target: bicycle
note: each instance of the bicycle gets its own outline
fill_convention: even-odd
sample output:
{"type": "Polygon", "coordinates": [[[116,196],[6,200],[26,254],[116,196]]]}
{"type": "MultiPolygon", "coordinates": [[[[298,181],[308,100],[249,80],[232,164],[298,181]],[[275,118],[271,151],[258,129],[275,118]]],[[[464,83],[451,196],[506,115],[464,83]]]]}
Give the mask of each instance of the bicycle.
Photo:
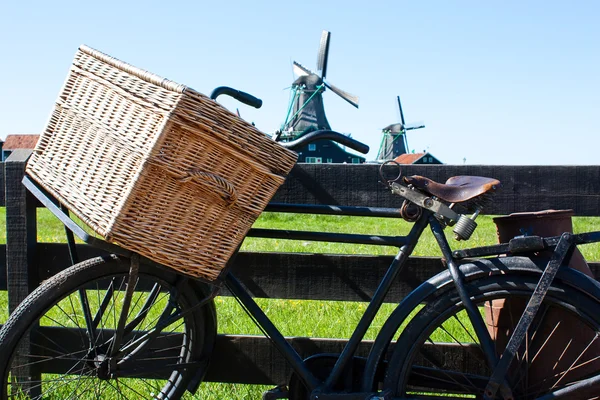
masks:
{"type": "MultiPolygon", "coordinates": [[[[319,354],[303,360],[260,308],[232,271],[226,274],[223,282],[295,371],[284,388],[276,388],[263,394],[265,399],[373,399],[445,398],[521,399],[596,398],[600,388],[597,341],[600,331],[600,284],[566,266],[576,245],[600,241],[600,232],[552,237],[518,236],[506,243],[453,251],[443,231],[451,226],[457,239],[467,241],[476,228],[475,220],[500,184],[496,179],[477,177],[452,177],[444,185],[419,176],[386,179],[382,170],[382,180],[391,191],[405,199],[400,216],[413,223],[409,235],[391,238],[318,232],[286,232],[285,238],[371,244],[385,243],[400,248],[341,354],[319,354]],[[432,231],[448,269],[426,281],[404,299],[386,321],[375,340],[367,358],[355,357],[355,352],[388,292],[427,227],[432,231]],[[467,365],[453,365],[452,355],[441,351],[435,341],[448,339],[469,355],[467,365]],[[486,324],[497,317],[489,308],[502,301],[510,323],[505,333],[499,333],[486,324]],[[581,342],[563,341],[565,333],[561,320],[576,324],[581,342]],[[554,251],[549,261],[531,257],[531,253],[549,249],[554,251]],[[451,328],[464,331],[462,340],[451,328]]],[[[83,397],[86,393],[97,398],[140,398],[177,399],[187,391],[195,393],[207,369],[216,337],[216,314],[213,300],[222,287],[197,281],[90,235],[71,220],[68,213],[48,194],[26,176],[23,182],[27,189],[65,224],[73,265],[39,285],[12,314],[0,331],[0,365],[2,380],[1,397],[66,398],[83,397]],[[85,242],[109,251],[111,255],[78,263],[73,234],[85,242]],[[141,389],[130,384],[129,377],[140,381],[141,389]]],[[[398,209],[269,204],[267,211],[363,216],[398,216],[398,209]]],[[[316,132],[282,146],[293,148],[313,140],[330,139],[364,150],[360,143],[335,132],[316,132]]],[[[245,103],[254,103],[253,97],[241,92],[224,90],[245,103]]],[[[273,237],[276,233],[255,229],[254,236],[273,237]]]]}

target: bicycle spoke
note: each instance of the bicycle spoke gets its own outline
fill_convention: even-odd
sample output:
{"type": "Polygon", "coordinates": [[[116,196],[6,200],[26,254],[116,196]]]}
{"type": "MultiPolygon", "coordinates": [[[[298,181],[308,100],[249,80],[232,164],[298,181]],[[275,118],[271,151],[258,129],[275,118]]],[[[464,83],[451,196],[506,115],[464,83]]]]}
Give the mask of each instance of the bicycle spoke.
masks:
{"type": "Polygon", "coordinates": [[[21,368],[38,365],[44,363],[55,360],[81,361],[81,358],[70,358],[68,357],[73,356],[78,353],[82,353],[87,354],[87,352],[83,351],[78,351],[71,353],[58,357],[45,357],[34,355],[28,355],[29,359],[35,359],[35,357],[39,357],[39,360],[13,366],[15,368],[21,368]]]}
{"type": "MultiPolygon", "coordinates": [[[[66,378],[63,377],[55,379],[44,379],[43,381],[39,381],[27,382],[26,384],[29,389],[42,388],[42,384],[46,384],[50,383],[55,385],[53,386],[56,387],[56,384],[59,383],[65,386],[71,382],[71,381],[75,381],[79,379],[79,377],[66,378]],[[36,383],[32,387],[31,383],[36,383]]],[[[9,398],[18,397],[22,396],[22,391],[18,391],[17,393],[11,394],[10,393],[9,398]]],[[[22,385],[19,383],[15,382],[11,384],[17,389],[22,385]]],[[[44,393],[47,395],[52,392],[52,391],[44,393]]]]}
{"type": "Polygon", "coordinates": [[[75,388],[74,387],[71,393],[71,396],[75,395],[80,392],[78,390],[84,380],[80,374],[80,378],[77,381],[75,388]]]}
{"type": "Polygon", "coordinates": [[[79,289],[79,295],[81,306],[83,312],[84,318],[86,325],[86,329],[88,337],[89,344],[96,342],[95,337],[95,328],[93,323],[93,319],[91,313],[89,302],[86,291],[83,289],[79,289]]]}
{"type": "Polygon", "coordinates": [[[468,334],[473,343],[478,343],[478,340],[474,337],[470,331],[459,318],[455,315],[454,317],[453,315],[453,319],[457,321],[459,325],[463,328],[464,332],[468,334]]]}
{"type": "MultiPolygon", "coordinates": [[[[460,340],[453,334],[442,324],[438,329],[442,331],[448,335],[453,341],[453,342],[457,344],[466,351],[472,354],[477,361],[484,370],[489,370],[489,366],[487,364],[484,359],[481,358],[481,352],[476,351],[476,349],[464,342],[465,341],[460,340]]],[[[427,341],[434,343],[430,336],[427,341]]],[[[472,335],[468,334],[472,339],[473,339],[472,335]]],[[[475,340],[473,343],[477,343],[475,340]]],[[[461,326],[465,326],[461,324],[461,326]]]]}
{"type": "Polygon", "coordinates": [[[120,356],[127,353],[127,357],[123,359],[123,362],[128,361],[141,351],[162,332],[162,330],[170,325],[170,323],[162,322],[172,320],[173,310],[179,308],[170,300],[166,305],[157,321],[157,323],[155,327],[142,336],[123,347],[117,355],[120,356]]]}
{"type": "Polygon", "coordinates": [[[551,388],[552,389],[556,388],[558,384],[562,381],[566,374],[574,370],[575,369],[574,367],[576,363],[580,360],[592,345],[598,338],[597,334],[594,338],[585,348],[573,362],[566,371],[563,372],[557,382],[554,383],[551,388]]]}
{"type": "MultiPolygon", "coordinates": [[[[532,325],[533,329],[530,326],[530,330],[526,336],[526,349],[522,357],[517,362],[516,370],[523,371],[520,378],[516,381],[515,386],[520,386],[529,387],[530,384],[529,379],[529,371],[540,355],[549,341],[551,341],[556,331],[560,325],[560,321],[555,325],[550,334],[540,337],[544,341],[532,357],[529,350],[531,347],[536,348],[532,345],[535,343],[538,336],[539,329],[542,325],[549,308],[544,306],[543,308],[532,325]]],[[[514,321],[512,310],[513,309],[509,307],[511,317],[511,321],[514,321]]],[[[518,357],[519,353],[515,356],[518,357]]]]}
{"type": "MultiPolygon", "coordinates": [[[[145,396],[130,386],[126,384],[126,382],[122,379],[117,378],[116,380],[115,378],[116,385],[119,386],[121,385],[124,386],[135,394],[136,394],[137,397],[135,398],[144,398],[145,396]]],[[[119,393],[122,394],[122,392],[123,391],[119,390],[119,393]]],[[[127,399],[128,399],[128,397],[124,397],[127,399]]]]}
{"type": "MultiPolygon", "coordinates": [[[[48,350],[58,354],[63,354],[59,351],[67,352],[68,350],[48,336],[43,332],[43,327],[36,332],[37,336],[41,336],[47,340],[47,341],[56,346],[55,348],[47,347],[48,346],[43,346],[36,341],[31,343],[31,345],[43,350],[48,350]]],[[[85,350],[80,350],[83,351],[85,350]]]]}
{"type": "Polygon", "coordinates": [[[103,399],[103,396],[102,396],[104,392],[110,386],[108,385],[94,385],[94,389],[96,393],[96,399],[103,399]],[[98,390],[99,389],[101,390],[98,390]]]}
{"type": "MultiPolygon", "coordinates": [[[[145,303],[144,307],[148,310],[144,312],[143,317],[136,321],[137,317],[142,317],[142,314],[138,314],[134,320],[128,324],[125,328],[125,335],[129,335],[129,339],[123,344],[122,348],[128,348],[128,346],[139,338],[139,333],[135,333],[134,329],[136,325],[140,325],[145,321],[147,323],[140,327],[139,331],[143,332],[152,328],[156,323],[160,317],[160,315],[149,321],[146,321],[146,317],[148,313],[151,309],[153,305],[160,304],[160,302],[168,296],[167,293],[160,298],[152,300],[148,298],[145,303]],[[133,335],[130,334],[133,332],[133,335]]],[[[154,297],[154,293],[150,293],[150,297],[154,297]]]]}
{"type": "MultiPolygon", "coordinates": [[[[78,363],[77,363],[66,372],[65,375],[80,375],[73,379],[81,379],[81,372],[83,372],[84,368],[85,368],[85,364],[82,366],[79,372],[80,372],[80,374],[71,373],[75,370],[75,369],[78,363]]],[[[56,387],[60,381],[61,384],[63,382],[58,380],[54,382],[54,383],[56,387]]],[[[54,391],[51,388],[50,392],[54,391]]]]}
{"type": "Polygon", "coordinates": [[[100,305],[97,311],[93,321],[94,327],[97,328],[100,323],[105,312],[112,298],[114,291],[114,277],[110,283],[108,288],[105,293],[103,298],[100,302],[100,289],[98,283],[96,283],[96,289],[98,304],[100,305]]]}
{"type": "Polygon", "coordinates": [[[114,383],[111,381],[107,381],[108,385],[109,385],[114,388],[117,392],[119,396],[118,398],[123,398],[127,399],[127,397],[125,397],[121,388],[120,387],[120,380],[115,378],[114,383]]]}
{"type": "MultiPolygon", "coordinates": [[[[118,323],[117,320],[117,316],[116,305],[119,304],[118,301],[119,293],[123,293],[123,287],[125,284],[125,279],[123,278],[122,277],[121,282],[119,288],[117,291],[113,291],[112,298],[112,302],[111,309],[108,311],[111,311],[112,319],[113,319],[112,324],[113,327],[117,327],[118,323]]],[[[113,345],[114,347],[114,341],[111,341],[109,348],[109,353],[112,353],[114,350],[113,345]]]]}
{"type": "MultiPolygon", "coordinates": [[[[160,293],[161,286],[157,282],[153,287],[148,296],[144,304],[141,309],[133,320],[128,323],[125,328],[125,334],[129,333],[134,330],[137,326],[143,322],[147,316],[150,310],[155,303],[160,293]]],[[[136,308],[137,304],[141,298],[141,295],[136,302],[133,308],[134,309],[136,308]]]]}
{"type": "MultiPolygon", "coordinates": [[[[74,326],[78,326],[78,322],[74,320],[72,316],[73,314],[66,311],[64,309],[60,304],[58,304],[52,309],[57,309],[63,314],[65,318],[72,322],[74,326]]],[[[66,327],[68,326],[61,322],[48,315],[44,316],[49,319],[54,323],[62,327],[66,327]]]]}
{"type": "Polygon", "coordinates": [[[466,390],[470,387],[474,388],[477,387],[470,379],[468,376],[460,376],[467,381],[467,384],[462,383],[457,380],[452,373],[442,368],[442,363],[438,361],[439,357],[435,357],[434,352],[438,353],[442,358],[444,355],[437,344],[430,338],[426,340],[431,344],[426,348],[422,348],[420,355],[423,359],[436,369],[437,374],[433,375],[425,376],[429,380],[433,379],[443,383],[454,383],[465,390],[466,390]],[[440,374],[444,376],[447,380],[439,378],[440,374]]]}

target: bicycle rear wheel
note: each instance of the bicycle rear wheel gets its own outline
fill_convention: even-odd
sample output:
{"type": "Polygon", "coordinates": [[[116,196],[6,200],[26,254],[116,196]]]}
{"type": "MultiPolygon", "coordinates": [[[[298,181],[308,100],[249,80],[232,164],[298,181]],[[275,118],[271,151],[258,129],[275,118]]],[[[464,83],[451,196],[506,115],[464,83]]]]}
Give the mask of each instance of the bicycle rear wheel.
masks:
{"type": "Polygon", "coordinates": [[[115,332],[122,310],[129,270],[129,262],[113,256],[89,260],[71,267],[42,283],[13,313],[0,332],[0,367],[2,374],[2,398],[87,399],[107,398],[126,399],[179,399],[205,366],[216,332],[213,306],[194,307],[204,295],[194,290],[185,277],[162,268],[141,264],[120,347],[114,348],[115,332]]]}
{"type": "MultiPolygon", "coordinates": [[[[399,397],[422,398],[483,398],[484,391],[492,372],[486,361],[471,323],[456,291],[454,288],[442,293],[434,293],[401,333],[395,346],[384,383],[385,387],[399,397]]],[[[510,368],[507,380],[515,399],[534,399],[600,372],[600,316],[598,301],[572,287],[555,282],[548,292],[510,368]]],[[[498,356],[502,353],[537,283],[540,275],[509,274],[475,280],[466,285],[468,293],[478,307],[487,325],[498,356]]],[[[577,394],[577,399],[596,399],[597,393],[577,394]]]]}

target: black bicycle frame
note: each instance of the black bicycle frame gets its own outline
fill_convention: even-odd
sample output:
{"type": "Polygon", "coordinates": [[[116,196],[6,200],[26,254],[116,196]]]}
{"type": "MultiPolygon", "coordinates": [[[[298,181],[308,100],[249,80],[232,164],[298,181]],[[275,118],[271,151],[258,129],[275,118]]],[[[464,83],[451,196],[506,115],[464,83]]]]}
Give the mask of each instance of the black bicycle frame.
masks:
{"type": "MultiPolygon", "coordinates": [[[[494,372],[494,376],[487,388],[490,394],[505,387],[503,377],[508,364],[514,353],[506,349],[499,363],[492,340],[481,315],[467,294],[463,277],[458,265],[459,259],[514,253],[537,251],[556,247],[554,259],[549,262],[538,285],[542,288],[532,296],[530,303],[540,303],[557,269],[570,254],[575,245],[600,241],[600,232],[593,232],[576,235],[568,234],[557,237],[520,237],[512,239],[509,243],[463,250],[452,251],[443,231],[443,226],[431,211],[425,209],[406,236],[386,236],[263,229],[251,229],[247,236],[254,237],[382,245],[399,247],[399,251],[388,268],[359,322],[338,358],[327,379],[323,382],[312,373],[296,350],[291,346],[231,271],[224,275],[224,283],[283,356],[311,393],[332,393],[332,389],[351,362],[358,347],[380,308],[391,286],[406,264],[425,228],[429,225],[445,260],[459,295],[477,335],[488,363],[494,372]]],[[[23,182],[27,189],[65,225],[71,259],[74,264],[78,259],[74,244],[73,233],[85,242],[116,254],[131,257],[133,253],[125,249],[89,235],[70,218],[67,210],[42,188],[25,176],[23,182]]],[[[270,204],[265,211],[354,216],[385,217],[400,218],[400,210],[395,208],[347,207],[337,206],[270,204]]],[[[596,375],[542,398],[565,398],[581,390],[586,392],[600,386],[600,378],[596,375]]],[[[522,339],[524,330],[536,313],[520,320],[515,331],[521,331],[520,337],[513,334],[516,348],[522,339]]],[[[350,393],[348,398],[371,398],[370,394],[350,393]]],[[[215,290],[205,301],[217,295],[215,290]]],[[[83,297],[82,302],[87,303],[83,297]]]]}
{"type": "MultiPolygon", "coordinates": [[[[456,288],[480,343],[488,364],[493,370],[497,370],[496,382],[497,388],[503,388],[503,368],[496,354],[491,336],[479,311],[470,298],[466,290],[464,278],[459,268],[458,260],[469,254],[469,250],[453,252],[444,234],[442,225],[431,211],[424,211],[422,215],[415,223],[407,236],[389,237],[378,237],[333,233],[286,231],[255,229],[250,236],[258,237],[296,239],[319,241],[392,245],[397,244],[400,249],[379,285],[360,320],[326,380],[322,382],[311,373],[300,356],[286,340],[232,273],[227,274],[226,283],[232,294],[238,298],[242,305],[280,352],[309,390],[314,394],[323,394],[332,393],[332,389],[349,365],[359,345],[381,306],[392,284],[405,265],[427,225],[429,225],[441,251],[456,288]]],[[[476,252],[485,252],[489,255],[505,254],[510,250],[530,251],[538,249],[540,239],[549,247],[556,247],[558,238],[528,239],[517,238],[511,246],[501,245],[472,250],[476,252]]],[[[277,204],[272,211],[281,211],[347,215],[348,211],[359,215],[370,215],[381,211],[376,209],[363,209],[359,211],[351,207],[343,209],[329,206],[310,206],[298,205],[282,207],[277,204]]],[[[577,235],[576,243],[592,242],[600,240],[599,233],[577,235]]],[[[570,249],[557,248],[557,257],[563,260],[570,249]]],[[[347,398],[363,398],[364,393],[349,394],[347,398]]],[[[596,384],[599,379],[593,378],[586,381],[587,385],[596,384]]],[[[394,212],[387,210],[388,216],[394,216],[394,212]]],[[[535,299],[540,295],[534,294],[533,301],[542,301],[535,299]]],[[[526,319],[534,318],[535,313],[526,319]]]]}
{"type": "MultiPolygon", "coordinates": [[[[306,386],[311,392],[317,390],[325,393],[331,390],[351,361],[359,345],[380,308],[390,288],[400,272],[401,272],[424,230],[429,223],[430,211],[425,211],[419,220],[415,222],[407,236],[399,236],[385,242],[386,245],[399,245],[400,249],[386,272],[353,333],[344,348],[326,381],[322,382],[311,373],[298,353],[285,339],[279,331],[237,279],[231,271],[227,276],[225,283],[233,295],[238,298],[243,306],[272,342],[306,386]]],[[[384,244],[379,240],[373,241],[371,235],[368,240],[364,240],[366,236],[316,232],[302,232],[302,239],[307,240],[353,243],[384,244]]],[[[276,235],[275,230],[255,230],[252,236],[267,237],[281,237],[276,235]]],[[[328,212],[322,207],[322,213],[335,214],[342,214],[348,210],[337,210],[331,207],[328,212]]],[[[305,209],[307,213],[310,207],[297,206],[305,209]]],[[[378,210],[371,209],[376,214],[378,210]]]]}

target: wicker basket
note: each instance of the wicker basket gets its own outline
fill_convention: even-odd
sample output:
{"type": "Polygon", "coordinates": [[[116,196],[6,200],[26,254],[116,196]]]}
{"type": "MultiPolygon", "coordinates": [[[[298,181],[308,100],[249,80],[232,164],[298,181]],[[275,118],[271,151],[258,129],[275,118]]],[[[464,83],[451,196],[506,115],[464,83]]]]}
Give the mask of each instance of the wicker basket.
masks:
{"type": "Polygon", "coordinates": [[[107,241],[114,243],[189,275],[211,281],[218,279],[228,260],[295,163],[297,156],[209,98],[189,88],[136,68],[83,45],[77,53],[48,125],[27,165],[26,172],[107,241]]]}

